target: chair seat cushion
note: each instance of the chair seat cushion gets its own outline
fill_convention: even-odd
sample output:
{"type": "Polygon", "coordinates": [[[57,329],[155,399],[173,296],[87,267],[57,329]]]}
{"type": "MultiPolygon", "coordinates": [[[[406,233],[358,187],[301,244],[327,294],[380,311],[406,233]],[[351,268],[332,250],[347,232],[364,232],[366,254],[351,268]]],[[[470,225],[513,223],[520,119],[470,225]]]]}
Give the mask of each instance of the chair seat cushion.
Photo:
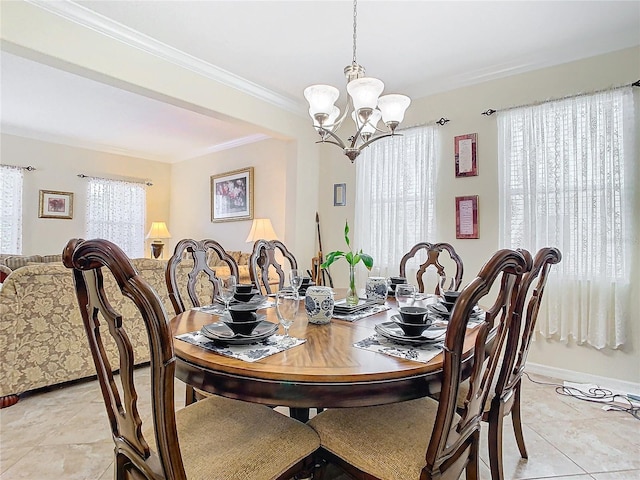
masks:
{"type": "Polygon", "coordinates": [[[425,457],[436,415],[438,403],[429,397],[387,405],[356,408],[330,409],[324,411],[309,421],[309,425],[318,432],[322,447],[359,469],[378,478],[389,480],[403,480],[418,479],[425,464],[425,457]]]}
{"type": "Polygon", "coordinates": [[[191,480],[224,480],[271,479],[276,478],[292,466],[312,453],[319,447],[319,436],[308,426],[279,413],[265,406],[216,396],[198,401],[176,412],[176,422],[182,457],[187,477],[191,480]]]}

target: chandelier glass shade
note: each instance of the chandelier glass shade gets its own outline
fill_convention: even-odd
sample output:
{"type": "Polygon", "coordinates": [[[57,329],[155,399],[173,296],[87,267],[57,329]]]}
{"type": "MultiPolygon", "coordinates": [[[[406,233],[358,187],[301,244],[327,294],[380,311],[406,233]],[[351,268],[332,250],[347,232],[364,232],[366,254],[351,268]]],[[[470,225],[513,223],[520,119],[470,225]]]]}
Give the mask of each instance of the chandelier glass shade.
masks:
{"type": "Polygon", "coordinates": [[[309,104],[309,114],[313,120],[314,127],[320,136],[319,143],[330,143],[342,148],[345,154],[353,162],[363,149],[374,141],[397,134],[396,129],[403,120],[405,112],[411,101],[408,96],[397,94],[381,95],[384,89],[384,83],[378,79],[365,76],[365,69],[356,62],[356,37],[357,18],[356,14],[357,0],[353,1],[353,62],[344,69],[347,80],[347,104],[343,113],[335,104],[339,97],[339,90],[333,86],[320,84],[307,87],[304,91],[304,95],[309,104]],[[340,127],[350,111],[356,130],[354,134],[345,142],[336,134],[336,130],[340,127]],[[379,120],[383,120],[384,128],[378,128],[379,120]]]}

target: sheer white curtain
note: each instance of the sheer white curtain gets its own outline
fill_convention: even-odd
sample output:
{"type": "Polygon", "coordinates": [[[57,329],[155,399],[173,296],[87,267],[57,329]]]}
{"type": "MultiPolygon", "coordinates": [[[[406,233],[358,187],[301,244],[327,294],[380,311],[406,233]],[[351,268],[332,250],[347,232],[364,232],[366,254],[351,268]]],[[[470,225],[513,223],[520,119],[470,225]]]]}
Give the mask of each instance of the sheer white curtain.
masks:
{"type": "Polygon", "coordinates": [[[89,178],[87,192],[87,218],[86,229],[88,238],[101,238],[109,240],[116,244],[131,258],[144,257],[146,198],[146,190],[144,184],[129,182],[96,178],[89,178]]]}
{"type": "Polygon", "coordinates": [[[0,165],[0,253],[7,254],[22,254],[22,203],[23,181],[23,170],[19,167],[0,165]]]}
{"type": "Polygon", "coordinates": [[[376,142],[367,147],[356,161],[356,200],[354,238],[356,247],[373,256],[375,267],[379,267],[382,276],[397,275],[401,258],[416,243],[436,238],[435,225],[435,194],[437,154],[439,150],[439,131],[434,127],[417,127],[401,131],[403,136],[376,142]]]}
{"type": "Polygon", "coordinates": [[[631,320],[630,296],[632,256],[638,254],[631,249],[634,232],[638,227],[638,214],[633,212],[633,184],[637,128],[635,124],[634,100],[631,88],[625,88],[505,111],[498,114],[501,199],[500,236],[506,247],[522,247],[534,252],[544,246],[558,246],[563,256],[561,263],[553,267],[545,294],[546,301],[540,311],[537,328],[544,337],[558,336],[563,342],[572,337],[578,344],[586,343],[597,348],[616,348],[625,343],[625,327],[631,320]]]}

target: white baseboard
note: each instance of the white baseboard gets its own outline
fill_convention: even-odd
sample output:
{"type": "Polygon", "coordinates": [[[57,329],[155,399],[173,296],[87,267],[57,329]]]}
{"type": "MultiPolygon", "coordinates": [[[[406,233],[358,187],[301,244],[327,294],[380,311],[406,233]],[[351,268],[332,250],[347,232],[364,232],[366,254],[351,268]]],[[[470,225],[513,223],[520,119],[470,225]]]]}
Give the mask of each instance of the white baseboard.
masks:
{"type": "Polygon", "coordinates": [[[637,383],[605,377],[569,370],[528,362],[526,363],[526,372],[542,375],[572,382],[581,383],[595,384],[602,388],[610,390],[616,393],[626,394],[627,393],[640,395],[640,383],[637,383]]]}

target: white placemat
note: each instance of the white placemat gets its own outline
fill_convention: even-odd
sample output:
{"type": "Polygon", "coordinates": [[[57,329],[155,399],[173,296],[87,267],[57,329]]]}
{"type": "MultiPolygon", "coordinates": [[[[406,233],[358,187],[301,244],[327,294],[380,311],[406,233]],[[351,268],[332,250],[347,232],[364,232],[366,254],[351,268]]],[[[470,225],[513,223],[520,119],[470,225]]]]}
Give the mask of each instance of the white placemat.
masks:
{"type": "Polygon", "coordinates": [[[373,335],[353,344],[355,347],[384,354],[409,360],[413,360],[423,363],[427,363],[442,351],[442,342],[424,344],[415,346],[409,345],[401,345],[393,342],[377,334],[373,335]]]}
{"type": "Polygon", "coordinates": [[[273,335],[262,341],[244,345],[222,345],[201,334],[200,331],[194,331],[176,336],[175,338],[201,347],[213,352],[226,356],[249,362],[254,362],[275,354],[305,343],[307,339],[301,339],[290,337],[290,341],[286,341],[284,335],[273,335]]]}
{"type": "Polygon", "coordinates": [[[333,318],[352,322],[390,309],[391,307],[384,305],[375,305],[359,312],[354,313],[350,314],[338,314],[334,313],[331,318],[333,318]]]}

